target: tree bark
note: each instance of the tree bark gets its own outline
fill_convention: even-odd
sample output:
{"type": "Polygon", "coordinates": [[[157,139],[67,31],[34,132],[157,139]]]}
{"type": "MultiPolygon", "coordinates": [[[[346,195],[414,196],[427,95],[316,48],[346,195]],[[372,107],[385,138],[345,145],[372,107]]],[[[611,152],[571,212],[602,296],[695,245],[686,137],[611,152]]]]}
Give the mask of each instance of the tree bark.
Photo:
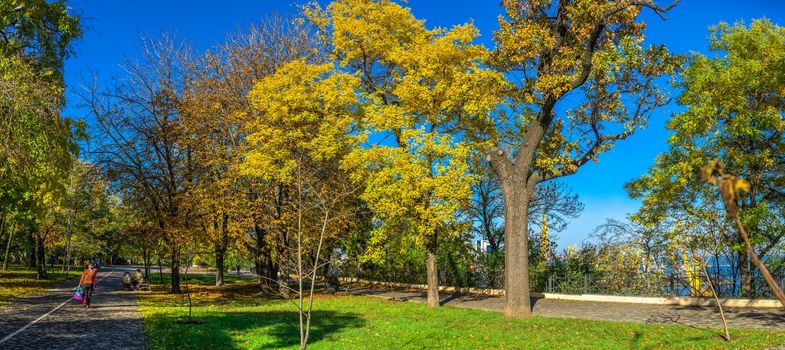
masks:
{"type": "Polygon", "coordinates": [[[529,283],[528,252],[528,203],[529,191],[524,188],[519,188],[525,181],[515,181],[514,177],[509,179],[503,187],[504,195],[505,221],[505,240],[504,244],[505,260],[505,272],[504,276],[505,286],[505,297],[504,316],[514,318],[525,318],[531,316],[531,309],[529,283]]]}
{"type": "Polygon", "coordinates": [[[504,270],[505,297],[504,316],[512,318],[525,318],[531,316],[531,308],[529,284],[528,238],[528,211],[529,201],[536,185],[542,178],[534,174],[530,175],[530,168],[536,146],[542,138],[544,128],[538,125],[534,125],[527,131],[526,138],[525,149],[520,149],[516,157],[516,164],[509,158],[504,150],[497,149],[490,153],[486,157],[499,179],[502,189],[504,205],[504,270]]]}
{"type": "Polygon", "coordinates": [[[9,235],[8,240],[6,244],[6,247],[4,257],[2,270],[7,271],[9,257],[11,244],[15,231],[15,222],[11,227],[9,231],[9,235]]]}
{"type": "MultiPolygon", "coordinates": [[[[738,252],[739,269],[741,281],[741,296],[746,297],[753,297],[754,295],[752,280],[752,272],[750,266],[750,261],[748,253],[745,249],[738,252]]],[[[744,244],[743,239],[738,243],[744,244]]]]}
{"type": "Polygon", "coordinates": [[[216,272],[216,278],[215,285],[219,287],[224,285],[224,265],[226,249],[226,246],[215,246],[216,272]]]}
{"type": "Polygon", "coordinates": [[[780,301],[781,305],[785,308],[785,293],[779,287],[774,279],[771,275],[766,267],[754,251],[749,239],[749,237],[740,220],[738,215],[734,215],[734,220],[738,227],[746,246],[748,254],[763,276],[765,280],[771,289],[774,296],[780,301]]]}
{"type": "Polygon", "coordinates": [[[35,258],[37,273],[37,279],[42,280],[47,279],[45,250],[44,239],[39,235],[35,233],[35,258]]]}
{"type": "Polygon", "coordinates": [[[272,258],[271,254],[267,251],[262,251],[256,258],[256,268],[259,279],[260,288],[266,293],[278,294],[278,292],[286,288],[279,285],[278,275],[279,267],[272,258]]]}
{"type": "Polygon", "coordinates": [[[227,249],[229,242],[229,236],[228,227],[229,215],[223,214],[221,217],[221,223],[215,222],[215,226],[216,232],[220,232],[220,239],[215,246],[216,262],[216,286],[224,286],[225,258],[227,249]]]}
{"type": "Polygon", "coordinates": [[[143,243],[142,251],[143,249],[143,254],[144,274],[145,282],[149,283],[150,279],[150,254],[147,242],[145,240],[143,243]]]}
{"type": "Polygon", "coordinates": [[[163,276],[161,259],[160,255],[160,251],[159,254],[157,261],[158,263],[159,279],[159,283],[162,284],[164,283],[163,276]]]}
{"type": "Polygon", "coordinates": [[[71,235],[70,222],[67,229],[66,238],[66,248],[65,246],[66,253],[65,260],[63,266],[63,272],[67,272],[66,273],[70,271],[71,251],[71,235]]]}
{"type": "Polygon", "coordinates": [[[429,241],[426,247],[426,277],[428,290],[427,291],[427,305],[430,307],[438,307],[440,302],[438,287],[438,281],[437,258],[436,252],[437,246],[437,238],[435,232],[432,237],[429,238],[429,241]]]}
{"type": "Polygon", "coordinates": [[[265,231],[258,222],[254,224],[255,238],[256,236],[254,249],[256,256],[254,260],[260,288],[264,292],[274,294],[285,293],[289,291],[284,286],[280,286],[278,278],[279,267],[272,257],[272,250],[265,238],[266,236],[265,231]]]}
{"type": "Polygon", "coordinates": [[[181,293],[180,282],[180,249],[172,247],[171,272],[171,293],[181,293]]]}
{"type": "Polygon", "coordinates": [[[26,256],[27,260],[28,267],[35,268],[36,266],[36,241],[34,237],[32,229],[28,229],[27,234],[26,256]]]}
{"type": "MultiPolygon", "coordinates": [[[[0,237],[3,237],[5,232],[5,229],[7,225],[7,222],[5,213],[1,213],[3,214],[0,214],[0,237]]],[[[9,238],[11,234],[9,231],[9,238]]]]}

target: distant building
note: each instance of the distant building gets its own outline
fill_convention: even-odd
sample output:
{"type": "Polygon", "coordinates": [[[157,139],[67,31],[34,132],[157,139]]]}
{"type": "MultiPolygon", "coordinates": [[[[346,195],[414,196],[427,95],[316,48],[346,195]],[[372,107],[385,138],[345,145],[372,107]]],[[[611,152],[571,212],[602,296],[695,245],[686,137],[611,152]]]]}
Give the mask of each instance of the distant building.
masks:
{"type": "Polygon", "coordinates": [[[490,253],[491,251],[491,246],[488,240],[477,240],[475,245],[475,249],[479,252],[490,253]]]}

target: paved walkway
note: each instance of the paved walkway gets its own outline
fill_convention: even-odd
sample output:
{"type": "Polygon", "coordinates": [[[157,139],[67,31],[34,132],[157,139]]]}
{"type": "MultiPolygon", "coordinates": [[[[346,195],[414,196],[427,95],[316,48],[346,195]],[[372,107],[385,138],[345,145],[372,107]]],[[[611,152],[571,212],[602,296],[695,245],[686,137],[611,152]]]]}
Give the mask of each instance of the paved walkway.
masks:
{"type": "MultiPolygon", "coordinates": [[[[578,318],[582,319],[650,323],[679,324],[703,328],[722,328],[722,321],[716,308],[710,307],[635,304],[532,299],[534,315],[552,317],[578,318]]],[[[785,331],[785,310],[770,308],[733,308],[725,307],[724,311],[730,327],[739,328],[774,329],[785,331]]],[[[499,311],[503,311],[504,301],[502,297],[466,295],[453,295],[440,293],[442,305],[466,308],[499,311]]],[[[384,288],[373,288],[350,284],[348,292],[355,295],[364,295],[390,299],[422,302],[426,302],[426,292],[412,291],[384,288]]]]}
{"type": "Polygon", "coordinates": [[[80,302],[68,301],[78,281],[69,282],[54,288],[47,295],[24,298],[0,308],[0,341],[38,319],[39,320],[0,344],[0,349],[45,349],[49,350],[70,349],[147,349],[141,314],[138,309],[138,300],[132,292],[121,291],[121,279],[123,271],[115,269],[102,269],[98,276],[99,281],[93,296],[91,309],[82,308],[80,302]],[[57,310],[51,311],[61,305],[57,310]],[[47,316],[39,318],[50,312],[47,316]]]}

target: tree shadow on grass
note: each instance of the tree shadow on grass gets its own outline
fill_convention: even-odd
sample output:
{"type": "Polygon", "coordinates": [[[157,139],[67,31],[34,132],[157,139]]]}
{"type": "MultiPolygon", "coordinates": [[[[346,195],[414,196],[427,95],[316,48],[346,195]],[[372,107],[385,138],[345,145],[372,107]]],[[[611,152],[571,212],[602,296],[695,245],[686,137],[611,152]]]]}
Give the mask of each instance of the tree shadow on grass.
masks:
{"type": "MultiPolygon", "coordinates": [[[[194,317],[200,324],[178,324],[177,321],[180,317],[176,315],[157,316],[153,321],[147,324],[148,336],[151,344],[159,343],[161,348],[194,349],[277,348],[290,348],[299,346],[299,314],[295,311],[263,311],[253,312],[245,311],[243,312],[217,312],[194,317]],[[242,336],[242,340],[236,338],[242,336]]],[[[347,328],[363,327],[365,323],[358,314],[317,310],[313,312],[309,344],[313,344],[347,328]]]]}

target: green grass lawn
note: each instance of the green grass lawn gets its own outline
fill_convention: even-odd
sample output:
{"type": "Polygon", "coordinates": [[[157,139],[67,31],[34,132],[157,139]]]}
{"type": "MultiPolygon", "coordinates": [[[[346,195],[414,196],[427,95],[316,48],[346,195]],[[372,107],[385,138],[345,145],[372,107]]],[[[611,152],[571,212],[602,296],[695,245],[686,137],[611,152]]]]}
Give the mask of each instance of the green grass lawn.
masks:
{"type": "MultiPolygon", "coordinates": [[[[309,348],[316,349],[759,349],[785,343],[785,332],[746,330],[732,330],[733,343],[721,340],[719,330],[670,325],[656,325],[535,317],[525,320],[510,320],[495,312],[446,307],[434,309],[418,303],[394,302],[369,297],[349,296],[321,296],[316,300],[312,332],[309,348]]],[[[222,290],[211,287],[194,286],[194,317],[201,324],[182,324],[175,322],[188,314],[181,296],[166,294],[161,286],[151,293],[140,294],[148,341],[153,349],[294,349],[299,345],[298,316],[295,306],[288,300],[269,299],[255,293],[256,289],[251,282],[236,282],[222,290]]]]}
{"type": "Polygon", "coordinates": [[[17,298],[45,293],[47,289],[66,281],[77,279],[82,271],[72,271],[67,275],[57,272],[48,272],[49,279],[45,280],[37,280],[35,268],[31,268],[14,266],[10,267],[8,271],[0,271],[0,305],[6,304],[17,298]]]}
{"type": "MultiPolygon", "coordinates": [[[[181,272],[180,277],[180,281],[181,285],[190,284],[209,286],[215,284],[215,275],[211,273],[212,274],[197,273],[199,274],[192,273],[186,274],[181,272]]],[[[149,282],[153,284],[161,284],[161,276],[163,280],[163,285],[171,285],[171,274],[166,272],[160,275],[155,270],[149,276],[150,280],[149,282]]],[[[227,274],[224,275],[224,283],[230,286],[238,282],[244,281],[247,282],[250,280],[249,278],[239,277],[233,274],[227,274]]]]}

